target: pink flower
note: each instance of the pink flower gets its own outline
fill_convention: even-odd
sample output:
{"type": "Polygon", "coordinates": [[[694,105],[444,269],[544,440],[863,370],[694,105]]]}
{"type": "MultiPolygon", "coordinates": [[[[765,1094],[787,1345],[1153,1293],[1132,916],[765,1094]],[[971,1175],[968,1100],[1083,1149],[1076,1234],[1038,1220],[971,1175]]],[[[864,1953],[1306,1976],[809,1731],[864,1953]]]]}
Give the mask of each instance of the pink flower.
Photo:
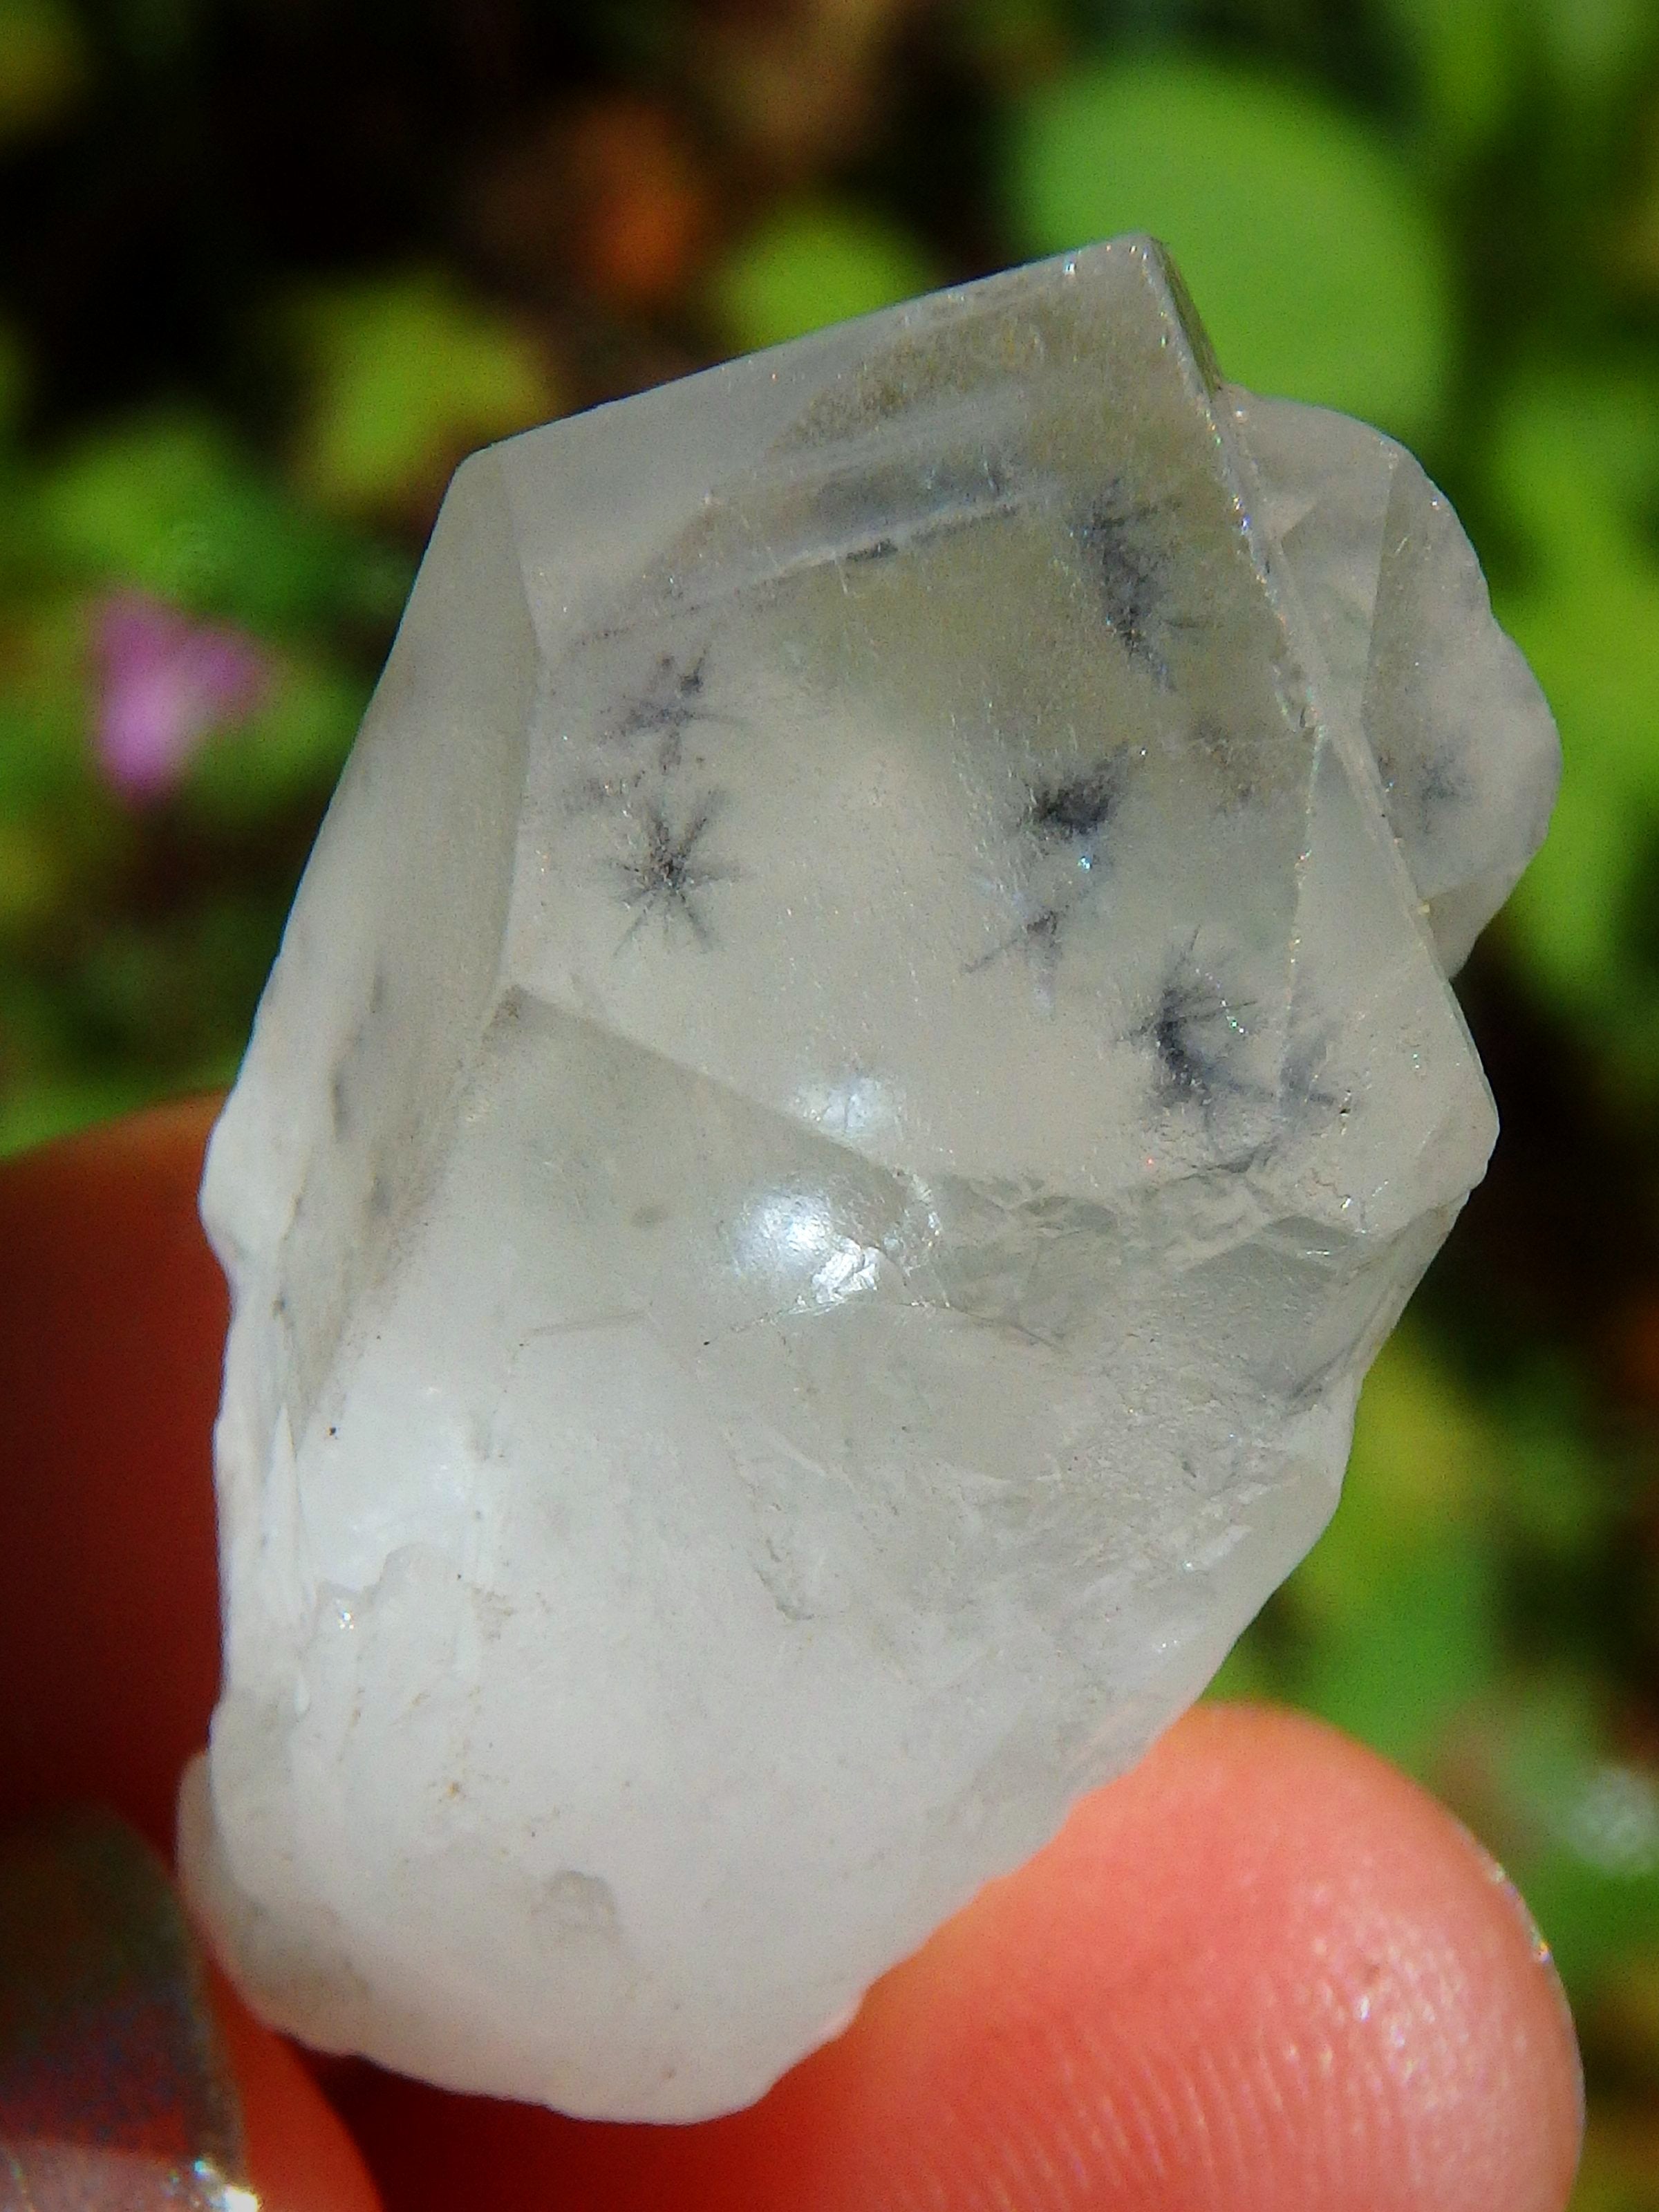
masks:
{"type": "Polygon", "coordinates": [[[99,686],[94,748],[105,778],[124,798],[141,801],[160,796],[179,781],[208,736],[243,721],[258,707],[268,691],[273,672],[268,656],[253,638],[236,627],[197,622],[172,605],[141,591],[112,592],[96,609],[93,646],[99,686]]]}

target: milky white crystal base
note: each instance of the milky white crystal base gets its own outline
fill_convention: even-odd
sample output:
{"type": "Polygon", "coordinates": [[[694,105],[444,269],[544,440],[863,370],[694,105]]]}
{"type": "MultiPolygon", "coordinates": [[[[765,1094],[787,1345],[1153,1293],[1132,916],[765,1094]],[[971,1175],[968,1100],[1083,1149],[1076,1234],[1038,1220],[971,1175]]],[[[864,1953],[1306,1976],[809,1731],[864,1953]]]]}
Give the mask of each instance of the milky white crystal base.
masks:
{"type": "Polygon", "coordinates": [[[743,2104],[841,2023],[870,1979],[1053,1832],[1076,1793],[1124,1768],[1191,1698],[1333,1508],[1361,1373],[1487,1158],[1492,1109],[1445,979],[1542,834],[1556,774],[1553,730],[1448,508],[1401,450],[1358,424],[1219,386],[1155,248],[1130,240],[936,297],[506,443],[461,469],[304,884],[209,1164],[204,1210],[236,1297],[217,1445],[227,1626],[225,1692],[183,1803],[185,1878],[229,1967],[268,2019],[443,2082],[605,2116],[687,2119],[743,2104]]]}

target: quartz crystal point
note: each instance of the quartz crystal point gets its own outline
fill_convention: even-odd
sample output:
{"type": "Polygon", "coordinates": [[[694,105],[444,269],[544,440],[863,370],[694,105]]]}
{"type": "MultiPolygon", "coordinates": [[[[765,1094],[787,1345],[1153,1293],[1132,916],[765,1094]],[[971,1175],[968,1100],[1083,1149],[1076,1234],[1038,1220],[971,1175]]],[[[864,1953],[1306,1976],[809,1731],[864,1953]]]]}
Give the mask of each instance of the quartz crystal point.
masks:
{"type": "Polygon", "coordinates": [[[217,1449],[227,1632],[224,1694],[183,1805],[187,1882],[229,1968],[270,2020],[436,2081],[596,2115],[686,2119],[744,2104],[844,2021],[869,1981],[1054,1831],[1075,1794],[1123,1769],[1188,1701],[1334,1508],[1361,1375],[1487,1159],[1494,1112],[1447,979],[1541,836],[1558,770],[1553,727],[1446,503],[1401,447],[1358,423],[1222,385],[1160,251],[1128,239],[943,294],[512,440],[467,461],[449,491],[390,661],[312,860],[209,1164],[204,1208],[235,1291],[217,1449]]]}

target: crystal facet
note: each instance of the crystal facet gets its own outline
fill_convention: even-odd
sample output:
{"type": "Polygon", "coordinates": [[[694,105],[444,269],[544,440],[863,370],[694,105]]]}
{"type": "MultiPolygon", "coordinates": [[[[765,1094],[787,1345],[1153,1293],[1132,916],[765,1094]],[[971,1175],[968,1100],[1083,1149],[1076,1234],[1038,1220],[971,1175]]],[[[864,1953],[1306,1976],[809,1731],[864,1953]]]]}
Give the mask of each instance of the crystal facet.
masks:
{"type": "Polygon", "coordinates": [[[1356,423],[1220,385],[1159,251],[1128,239],[918,302],[506,442],[461,468],[301,893],[210,1164],[204,1206],[236,1292],[218,1448],[227,1614],[226,1689],[184,1807],[187,1879],[241,1984],[279,2025],[444,2081],[599,2115],[680,2119],[741,2105],[839,2025],[872,1978],[1053,1831],[1077,1792],[1121,1770],[1188,1701],[1333,1509],[1362,1372],[1486,1161],[1496,1123],[1447,978],[1541,836],[1557,774],[1554,730],[1448,507],[1400,447],[1356,423]]]}

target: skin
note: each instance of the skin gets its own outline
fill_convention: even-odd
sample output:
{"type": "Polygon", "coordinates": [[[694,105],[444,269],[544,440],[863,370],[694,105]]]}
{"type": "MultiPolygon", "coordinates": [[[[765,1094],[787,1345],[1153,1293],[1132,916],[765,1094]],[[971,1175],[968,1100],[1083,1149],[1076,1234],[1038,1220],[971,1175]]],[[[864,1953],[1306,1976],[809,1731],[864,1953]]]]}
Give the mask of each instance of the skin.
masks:
{"type": "MultiPolygon", "coordinates": [[[[222,1983],[215,1995],[244,2097],[252,2178],[268,2212],[421,2212],[455,2205],[576,2212],[1559,2212],[1570,2193],[1583,2121],[1577,2051],[1560,1988],[1521,1901],[1475,1841],[1423,1791],[1335,1733],[1287,1712],[1210,1705],[1188,1716],[1132,1774],[1083,1802],[1043,1853],[980,1897],[872,1991],[854,2025],[747,2112],[694,2128],[609,2127],[434,2091],[353,2062],[309,2062],[258,2024],[222,1983]]],[[[168,1850],[176,1775],[204,1736],[216,1682],[217,1633],[209,1443],[225,1312],[223,1287],[195,1221],[194,1196],[211,1101],[147,1114],[0,1168],[0,1556],[15,1565],[0,1628],[0,1820],[75,1799],[101,1798],[168,1850]]]]}

